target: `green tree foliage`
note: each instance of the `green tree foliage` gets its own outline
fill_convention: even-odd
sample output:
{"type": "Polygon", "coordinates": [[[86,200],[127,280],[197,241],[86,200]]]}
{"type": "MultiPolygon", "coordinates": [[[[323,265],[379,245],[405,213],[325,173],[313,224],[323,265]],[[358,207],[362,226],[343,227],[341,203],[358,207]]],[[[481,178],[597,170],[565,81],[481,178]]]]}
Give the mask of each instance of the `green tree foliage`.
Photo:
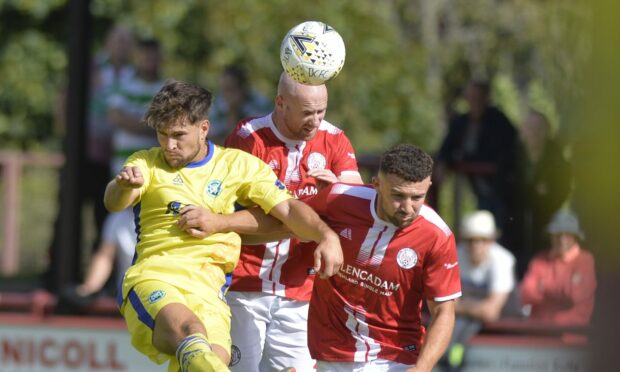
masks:
{"type": "Polygon", "coordinates": [[[66,67],[66,57],[62,40],[54,36],[55,27],[46,23],[49,16],[60,18],[57,13],[64,0],[48,1],[44,0],[12,1],[0,1],[0,77],[0,143],[1,147],[12,146],[30,147],[46,141],[51,135],[51,114],[55,99],[54,93],[61,83],[66,67]]]}
{"type": "MultiPolygon", "coordinates": [[[[228,63],[242,63],[250,72],[251,84],[272,97],[280,71],[279,48],[282,37],[295,24],[311,19],[325,21],[341,33],[347,47],[347,59],[341,75],[330,84],[330,105],[328,119],[346,129],[359,152],[375,152],[401,140],[414,143],[432,151],[443,134],[446,115],[457,107],[460,88],[471,76],[494,78],[495,99],[517,122],[526,105],[535,104],[561,122],[566,118],[557,112],[567,112],[578,96],[580,68],[588,53],[588,38],[580,31],[591,21],[582,4],[563,0],[473,0],[465,2],[442,0],[354,0],[299,2],[280,0],[259,1],[247,0],[215,1],[191,0],[91,0],[91,10],[94,16],[94,47],[100,46],[105,29],[115,21],[129,25],[139,36],[160,38],[165,50],[165,76],[195,81],[217,91],[217,75],[228,63]]],[[[65,81],[67,62],[65,54],[67,0],[0,0],[0,99],[0,143],[26,146],[41,143],[50,135],[55,94],[65,81]]]]}

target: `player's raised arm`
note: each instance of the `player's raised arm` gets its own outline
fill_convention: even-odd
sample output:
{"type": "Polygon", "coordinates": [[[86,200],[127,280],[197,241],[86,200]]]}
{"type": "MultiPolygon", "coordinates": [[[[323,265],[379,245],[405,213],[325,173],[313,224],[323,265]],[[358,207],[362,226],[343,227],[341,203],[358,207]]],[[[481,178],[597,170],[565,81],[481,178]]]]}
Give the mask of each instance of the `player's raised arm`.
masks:
{"type": "Polygon", "coordinates": [[[144,178],[139,168],[134,166],[135,167],[124,167],[114,179],[108,183],[105,191],[104,200],[104,204],[107,209],[112,212],[120,211],[133,204],[135,200],[139,197],[140,192],[139,189],[144,183],[144,178]]]}
{"type": "Polygon", "coordinates": [[[257,207],[250,208],[230,214],[216,214],[202,207],[190,205],[181,209],[180,214],[181,215],[177,223],[180,229],[197,238],[203,238],[214,233],[220,233],[235,232],[241,235],[243,240],[244,244],[256,244],[288,238],[291,234],[287,227],[279,220],[269,215],[266,215],[263,210],[257,207]]]}
{"type": "Polygon", "coordinates": [[[270,215],[265,215],[261,208],[252,208],[229,214],[215,214],[201,207],[189,206],[182,209],[178,225],[183,230],[195,237],[202,238],[217,232],[236,232],[243,236],[245,244],[255,244],[287,238],[294,235],[303,240],[311,240],[318,243],[315,253],[315,260],[314,269],[324,277],[332,276],[337,272],[342,264],[343,258],[338,236],[324,223],[312,208],[295,199],[288,199],[278,204],[270,210],[270,215]]]}
{"type": "Polygon", "coordinates": [[[282,239],[294,235],[303,240],[311,240],[318,243],[315,253],[314,269],[321,274],[321,277],[329,277],[338,272],[343,260],[342,251],[338,236],[324,223],[313,209],[302,202],[295,199],[288,199],[271,208],[270,215],[265,215],[261,208],[252,208],[229,214],[215,214],[203,208],[192,206],[188,206],[181,210],[181,217],[178,223],[180,228],[195,237],[202,238],[217,232],[236,232],[242,235],[246,244],[254,244],[282,239]]]}

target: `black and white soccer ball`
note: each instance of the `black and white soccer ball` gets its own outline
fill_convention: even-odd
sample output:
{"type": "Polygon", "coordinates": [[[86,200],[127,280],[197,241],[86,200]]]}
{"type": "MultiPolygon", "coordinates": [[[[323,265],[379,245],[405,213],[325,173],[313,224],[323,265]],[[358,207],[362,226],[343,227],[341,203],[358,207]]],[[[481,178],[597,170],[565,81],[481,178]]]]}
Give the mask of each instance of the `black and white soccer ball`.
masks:
{"type": "Polygon", "coordinates": [[[344,64],[346,53],[344,41],[336,30],[323,22],[315,21],[307,21],[293,27],[286,35],[281,43],[280,57],[283,68],[288,75],[300,83],[311,85],[320,85],[335,78],[340,72],[344,64]]]}

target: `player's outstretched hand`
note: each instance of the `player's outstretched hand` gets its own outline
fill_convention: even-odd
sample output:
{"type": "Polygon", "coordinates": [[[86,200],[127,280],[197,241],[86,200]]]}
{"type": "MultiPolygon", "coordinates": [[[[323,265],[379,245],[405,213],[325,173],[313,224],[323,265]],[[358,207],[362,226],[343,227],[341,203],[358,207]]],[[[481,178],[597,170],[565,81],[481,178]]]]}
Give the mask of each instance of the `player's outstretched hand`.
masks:
{"type": "Polygon", "coordinates": [[[340,269],[343,263],[343,255],[342,250],[338,236],[334,233],[331,233],[319,243],[314,252],[314,270],[319,273],[320,277],[324,279],[336,274],[340,269]]]}
{"type": "Polygon", "coordinates": [[[136,189],[141,187],[144,183],[144,179],[139,168],[135,166],[131,167],[124,167],[115,178],[118,185],[124,188],[136,189]]]}
{"type": "Polygon", "coordinates": [[[220,215],[214,213],[202,207],[193,205],[184,206],[180,211],[180,216],[177,224],[180,229],[188,233],[194,237],[201,239],[220,231],[219,225],[218,220],[219,222],[220,215]]]}
{"type": "Polygon", "coordinates": [[[307,175],[316,178],[317,182],[317,188],[320,189],[334,183],[340,181],[337,177],[331,170],[327,169],[315,169],[308,171],[307,175]]]}

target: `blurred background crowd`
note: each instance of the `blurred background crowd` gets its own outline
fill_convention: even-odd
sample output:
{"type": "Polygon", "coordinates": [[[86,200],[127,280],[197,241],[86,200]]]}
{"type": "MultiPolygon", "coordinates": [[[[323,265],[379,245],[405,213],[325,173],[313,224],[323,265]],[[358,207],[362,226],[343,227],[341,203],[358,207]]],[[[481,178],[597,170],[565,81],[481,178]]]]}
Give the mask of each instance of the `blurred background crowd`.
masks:
{"type": "Polygon", "coordinates": [[[89,75],[78,200],[82,210],[79,231],[81,251],[76,270],[59,282],[55,252],[64,241],[59,237],[63,180],[62,162],[20,162],[18,173],[7,171],[28,153],[49,159],[66,151],[69,82],[69,40],[75,36],[69,27],[70,11],[69,0],[0,1],[0,153],[4,196],[17,173],[19,187],[11,199],[0,200],[3,212],[3,251],[9,244],[18,246],[15,254],[3,253],[0,293],[43,288],[59,297],[57,312],[79,313],[101,296],[114,296],[117,280],[131,260],[135,240],[131,211],[109,214],[102,207],[103,187],[132,151],[157,144],[153,133],[139,122],[151,98],[169,77],[197,82],[215,93],[209,138],[220,145],[240,118],[270,113],[280,72],[279,45],[287,29],[302,21],[316,18],[329,24],[339,31],[347,46],[346,66],[330,86],[330,104],[327,117],[345,128],[365,171],[376,167],[376,155],[395,142],[415,143],[436,156],[436,165],[429,203],[447,220],[457,237],[464,295],[457,308],[459,319],[447,365],[459,365],[459,348],[486,323],[505,317],[528,318],[560,325],[588,325],[597,299],[605,299],[617,280],[618,253],[613,229],[618,181],[613,159],[618,159],[618,61],[618,26],[609,18],[620,9],[610,1],[579,2],[556,0],[397,1],[321,1],[309,3],[233,1],[223,2],[90,0],[87,32],[89,75]]]}

